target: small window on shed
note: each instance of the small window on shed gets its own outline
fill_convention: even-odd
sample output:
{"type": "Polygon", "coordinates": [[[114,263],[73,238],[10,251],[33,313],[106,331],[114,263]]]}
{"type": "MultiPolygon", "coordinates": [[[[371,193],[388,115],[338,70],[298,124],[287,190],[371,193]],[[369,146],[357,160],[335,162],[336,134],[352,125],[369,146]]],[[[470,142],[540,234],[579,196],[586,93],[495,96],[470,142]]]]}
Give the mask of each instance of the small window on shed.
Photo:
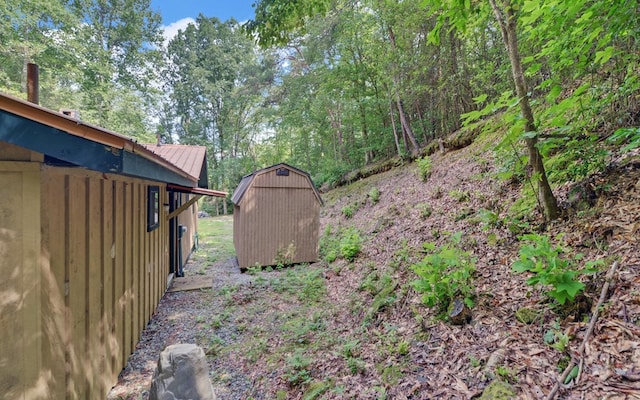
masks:
{"type": "Polygon", "coordinates": [[[278,168],[276,171],[276,175],[279,176],[289,176],[289,169],[285,168],[278,168]]]}
{"type": "Polygon", "coordinates": [[[148,186],[147,207],[147,231],[149,232],[154,230],[159,227],[160,223],[160,192],[158,186],[148,186]]]}

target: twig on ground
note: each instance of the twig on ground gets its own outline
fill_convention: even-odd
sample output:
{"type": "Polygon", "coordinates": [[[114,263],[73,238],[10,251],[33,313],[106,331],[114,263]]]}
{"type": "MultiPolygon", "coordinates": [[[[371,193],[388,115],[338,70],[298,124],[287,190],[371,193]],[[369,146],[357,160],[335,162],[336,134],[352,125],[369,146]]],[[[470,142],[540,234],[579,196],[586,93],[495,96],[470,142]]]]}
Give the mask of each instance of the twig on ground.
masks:
{"type": "MultiPolygon", "coordinates": [[[[583,365],[583,355],[586,344],[593,331],[599,315],[599,311],[606,298],[609,288],[611,282],[618,266],[618,261],[615,261],[611,266],[605,278],[605,282],[601,291],[599,299],[594,309],[593,314],[582,342],[576,353],[580,361],[580,365],[583,365]]],[[[563,373],[556,382],[554,386],[546,398],[546,400],[553,400],[555,397],[559,389],[573,368],[577,365],[576,361],[573,358],[563,373]]]]}

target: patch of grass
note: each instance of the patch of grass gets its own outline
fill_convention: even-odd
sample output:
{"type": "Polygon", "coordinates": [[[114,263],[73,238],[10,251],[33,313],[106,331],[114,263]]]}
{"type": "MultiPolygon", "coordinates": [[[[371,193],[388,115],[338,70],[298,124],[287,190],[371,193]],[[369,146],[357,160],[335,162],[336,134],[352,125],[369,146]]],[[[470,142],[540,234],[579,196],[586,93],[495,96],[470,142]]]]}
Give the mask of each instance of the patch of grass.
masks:
{"type": "Polygon", "coordinates": [[[357,229],[352,227],[334,230],[331,226],[327,226],[323,235],[320,239],[320,254],[321,258],[330,263],[341,257],[349,261],[353,261],[357,257],[361,250],[363,239],[357,229]]]}
{"type": "Polygon", "coordinates": [[[326,288],[321,268],[313,268],[306,264],[302,264],[286,270],[282,275],[275,277],[270,280],[270,284],[277,293],[287,293],[295,296],[302,301],[316,301],[323,297],[326,292],[326,288]]]}
{"type": "Polygon", "coordinates": [[[218,217],[210,217],[198,219],[198,249],[194,255],[206,258],[208,262],[214,262],[227,259],[236,255],[233,243],[233,216],[222,216],[218,217]]]}

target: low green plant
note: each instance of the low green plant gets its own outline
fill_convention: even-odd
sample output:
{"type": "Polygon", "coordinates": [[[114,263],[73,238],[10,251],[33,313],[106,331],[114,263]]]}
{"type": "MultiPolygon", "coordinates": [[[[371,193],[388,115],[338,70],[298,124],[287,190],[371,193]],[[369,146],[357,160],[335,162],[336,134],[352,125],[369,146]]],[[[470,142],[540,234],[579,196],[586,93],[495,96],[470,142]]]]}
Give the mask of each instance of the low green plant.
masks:
{"type": "Polygon", "coordinates": [[[544,343],[557,350],[561,352],[565,351],[570,341],[570,337],[561,330],[559,323],[555,321],[552,327],[546,331],[543,337],[544,343]]]}
{"type": "Polygon", "coordinates": [[[578,293],[584,289],[585,285],[576,278],[581,274],[597,272],[594,267],[604,264],[602,260],[585,262],[585,269],[579,270],[576,266],[577,262],[583,258],[582,254],[577,254],[572,258],[560,256],[567,251],[559,245],[553,246],[548,236],[535,234],[520,235],[520,240],[526,242],[519,250],[519,259],[512,264],[512,268],[516,273],[529,272],[533,275],[527,281],[528,285],[546,287],[550,286],[553,288],[545,293],[562,305],[569,301],[573,301],[578,293]]]}
{"type": "Polygon", "coordinates": [[[348,219],[352,218],[355,212],[353,205],[346,205],[348,206],[344,206],[341,210],[342,214],[348,219]]]}
{"type": "Polygon", "coordinates": [[[353,261],[361,251],[363,239],[357,229],[352,227],[334,230],[329,224],[325,229],[324,233],[320,239],[319,251],[321,258],[330,263],[341,257],[349,261],[353,261]]]}
{"type": "Polygon", "coordinates": [[[285,377],[291,386],[298,386],[309,383],[311,381],[311,377],[309,367],[311,365],[312,359],[306,356],[303,349],[297,348],[290,356],[286,358],[285,377]]]}
{"type": "Polygon", "coordinates": [[[487,230],[491,228],[498,227],[501,225],[501,221],[497,213],[484,209],[480,209],[475,213],[478,219],[482,225],[483,230],[487,230]]]}
{"type": "Polygon", "coordinates": [[[371,200],[373,204],[377,204],[379,200],[380,196],[380,192],[378,188],[377,187],[373,187],[370,191],[368,195],[371,200]]]}
{"type": "Polygon", "coordinates": [[[640,128],[636,127],[637,128],[622,128],[615,131],[608,139],[608,141],[615,144],[619,144],[626,143],[626,145],[621,149],[624,153],[640,147],[640,128]]]}
{"type": "Polygon", "coordinates": [[[425,219],[430,217],[432,214],[432,210],[431,206],[427,203],[420,203],[415,207],[419,210],[421,217],[425,219]]]}
{"type": "Polygon", "coordinates": [[[423,295],[422,300],[428,306],[432,307],[437,306],[441,312],[446,311],[450,302],[460,296],[468,307],[472,307],[474,290],[472,283],[475,270],[475,258],[468,252],[458,247],[461,241],[461,233],[452,234],[447,243],[438,248],[433,242],[426,243],[422,246],[429,254],[410,268],[421,278],[412,282],[415,289],[423,295]]]}
{"type": "Polygon", "coordinates": [[[427,181],[431,174],[432,166],[431,161],[429,157],[425,155],[425,156],[417,160],[417,162],[419,173],[420,178],[423,182],[427,181]]]}
{"type": "Polygon", "coordinates": [[[340,255],[345,259],[349,261],[353,261],[361,251],[362,244],[363,240],[358,230],[352,227],[349,227],[343,231],[341,236],[340,243],[340,255]]]}
{"type": "Polygon", "coordinates": [[[465,191],[453,190],[449,192],[449,196],[459,202],[465,202],[469,201],[470,197],[469,191],[465,191]]]}

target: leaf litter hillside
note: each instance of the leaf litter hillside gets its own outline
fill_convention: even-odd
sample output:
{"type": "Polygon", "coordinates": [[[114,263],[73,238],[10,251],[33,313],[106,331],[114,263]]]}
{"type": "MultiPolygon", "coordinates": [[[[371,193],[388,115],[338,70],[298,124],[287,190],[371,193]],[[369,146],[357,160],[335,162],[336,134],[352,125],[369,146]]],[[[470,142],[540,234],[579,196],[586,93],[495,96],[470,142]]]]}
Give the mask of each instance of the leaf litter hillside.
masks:
{"type": "Polygon", "coordinates": [[[323,262],[284,268],[250,269],[245,275],[234,271],[230,259],[218,260],[206,241],[186,272],[213,275],[213,290],[167,294],[110,398],[133,398],[146,392],[157,354],[165,345],[192,340],[207,349],[214,386],[220,399],[376,399],[547,398],[565,369],[568,376],[558,390],[559,399],[636,398],[640,395],[640,255],[637,249],[640,230],[640,161],[633,151],[611,158],[605,170],[576,183],[555,189],[565,209],[565,218],[545,226],[535,216],[517,215],[513,209],[521,196],[522,184],[497,178],[502,160],[494,158],[494,140],[484,135],[469,146],[401,166],[325,193],[325,205],[321,213],[323,262]],[[513,267],[526,243],[522,235],[538,241],[528,247],[540,250],[545,236],[552,245],[536,257],[552,259],[557,252],[554,263],[571,262],[569,270],[582,271],[588,261],[601,261],[590,273],[578,274],[555,285],[571,288],[575,280],[584,284],[583,292],[563,307],[547,294],[553,286],[527,283],[535,274],[531,272],[515,273],[513,267]],[[606,273],[615,262],[617,267],[598,318],[582,352],[578,352],[588,327],[591,311],[602,292],[606,273]],[[446,302],[455,302],[457,297],[466,298],[470,310],[457,325],[447,316],[446,302]],[[419,266],[429,262],[445,266],[424,275],[438,289],[429,294],[417,286],[419,266]]]}

